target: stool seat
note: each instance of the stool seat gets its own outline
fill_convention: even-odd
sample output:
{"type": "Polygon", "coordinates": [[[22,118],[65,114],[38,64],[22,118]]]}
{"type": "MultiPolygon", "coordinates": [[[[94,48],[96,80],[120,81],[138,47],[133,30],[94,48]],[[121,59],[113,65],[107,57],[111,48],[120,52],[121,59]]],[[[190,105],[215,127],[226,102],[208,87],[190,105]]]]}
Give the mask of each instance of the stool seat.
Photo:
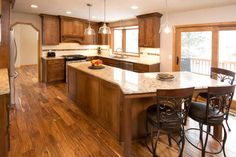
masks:
{"type": "Polygon", "coordinates": [[[224,118],[224,116],[222,112],[221,112],[217,109],[211,109],[207,111],[209,111],[208,115],[208,119],[207,121],[206,112],[206,104],[199,102],[192,102],[190,106],[189,113],[189,117],[203,124],[207,125],[219,125],[223,122],[224,118]]]}
{"type": "Polygon", "coordinates": [[[181,125],[181,121],[178,119],[180,119],[179,115],[175,114],[168,114],[168,109],[169,111],[173,110],[171,108],[167,106],[163,107],[160,107],[160,122],[158,125],[157,120],[157,104],[154,104],[147,108],[147,118],[151,123],[157,127],[162,129],[165,130],[170,131],[171,128],[172,132],[174,131],[179,131],[179,129],[181,125]]]}

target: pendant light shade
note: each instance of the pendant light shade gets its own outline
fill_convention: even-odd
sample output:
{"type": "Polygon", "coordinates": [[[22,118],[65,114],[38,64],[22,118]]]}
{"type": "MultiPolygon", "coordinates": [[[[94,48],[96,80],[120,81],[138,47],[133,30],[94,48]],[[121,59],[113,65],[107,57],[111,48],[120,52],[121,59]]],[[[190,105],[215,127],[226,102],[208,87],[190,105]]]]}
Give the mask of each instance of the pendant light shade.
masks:
{"type": "Polygon", "coordinates": [[[95,35],[95,33],[94,29],[91,28],[90,20],[91,14],[90,13],[90,9],[92,5],[91,4],[87,4],[87,5],[89,8],[89,24],[88,28],[85,29],[84,34],[87,35],[95,35]]]}
{"type": "Polygon", "coordinates": [[[106,24],[105,22],[102,27],[101,25],[100,29],[99,27],[99,32],[97,33],[104,34],[111,34],[111,30],[110,29],[106,24]]]}
{"type": "Polygon", "coordinates": [[[98,33],[101,34],[111,34],[111,30],[110,29],[106,24],[106,0],[104,0],[104,22],[103,26],[100,27],[98,33]]]}
{"type": "Polygon", "coordinates": [[[159,33],[164,32],[166,34],[167,34],[171,33],[173,28],[170,24],[168,20],[168,13],[167,0],[165,0],[165,18],[164,25],[163,23],[160,27],[159,33]]]}

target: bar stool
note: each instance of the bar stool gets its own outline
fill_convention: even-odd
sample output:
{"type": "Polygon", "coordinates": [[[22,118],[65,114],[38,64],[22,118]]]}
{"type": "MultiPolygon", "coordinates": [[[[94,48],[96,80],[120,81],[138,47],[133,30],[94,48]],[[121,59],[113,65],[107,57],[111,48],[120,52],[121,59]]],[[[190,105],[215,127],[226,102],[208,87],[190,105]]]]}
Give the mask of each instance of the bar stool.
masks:
{"type": "MultiPolygon", "coordinates": [[[[235,79],[235,72],[228,70],[219,68],[211,67],[211,72],[210,77],[214,79],[218,79],[222,82],[229,81],[227,82],[231,85],[233,85],[233,83],[235,79]]],[[[199,93],[199,97],[200,96],[203,98],[207,99],[208,95],[205,91],[204,93],[199,93]]],[[[227,126],[229,131],[231,131],[231,130],[228,123],[228,115],[230,114],[226,114],[224,118],[225,118],[227,126]]]]}
{"type": "Polygon", "coordinates": [[[186,140],[193,146],[198,149],[202,151],[202,157],[205,157],[206,152],[207,153],[214,154],[218,154],[222,152],[222,149],[225,157],[226,157],[225,149],[225,145],[227,137],[227,133],[223,123],[224,119],[225,121],[225,117],[229,112],[229,111],[233,97],[235,88],[235,84],[234,86],[216,87],[210,87],[209,86],[207,95],[208,95],[207,101],[206,103],[196,102],[192,102],[190,106],[189,113],[189,117],[191,118],[199,123],[199,128],[190,128],[185,131],[188,132],[192,130],[199,130],[200,132],[200,137],[199,137],[201,145],[201,149],[195,145],[186,137],[186,140]],[[206,151],[207,141],[208,143],[208,137],[209,135],[213,137],[213,139],[217,141],[221,148],[218,152],[212,152],[206,151]],[[210,132],[210,127],[213,126],[219,126],[221,125],[223,127],[224,133],[223,141],[222,142],[218,139],[215,138],[210,132]],[[203,125],[207,125],[207,129],[205,132],[203,129],[203,125]],[[206,134],[205,140],[203,143],[203,132],[206,134]]]}
{"type": "Polygon", "coordinates": [[[149,151],[152,153],[154,157],[158,156],[156,153],[157,144],[160,133],[164,133],[164,134],[168,135],[169,146],[170,145],[171,147],[171,139],[175,141],[177,144],[179,148],[179,157],[181,157],[183,153],[184,145],[185,141],[184,130],[184,124],[185,124],[192,98],[194,88],[183,88],[185,89],[163,90],[157,90],[156,95],[157,99],[157,103],[147,108],[146,113],[146,119],[145,123],[146,129],[146,136],[145,143],[149,151]],[[177,133],[179,134],[180,140],[174,139],[173,135],[177,133]],[[148,145],[148,142],[150,138],[151,140],[151,149],[148,145]],[[154,134],[156,135],[156,139],[153,138],[155,138],[154,134]],[[149,128],[149,124],[150,126],[150,131],[149,128]]]}

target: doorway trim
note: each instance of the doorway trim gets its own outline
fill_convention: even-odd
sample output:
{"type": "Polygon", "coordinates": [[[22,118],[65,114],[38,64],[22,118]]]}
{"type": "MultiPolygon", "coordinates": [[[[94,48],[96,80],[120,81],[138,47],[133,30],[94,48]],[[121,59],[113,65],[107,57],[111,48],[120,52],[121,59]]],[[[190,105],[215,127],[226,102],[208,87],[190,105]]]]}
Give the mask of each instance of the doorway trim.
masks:
{"type": "Polygon", "coordinates": [[[42,50],[41,37],[41,33],[39,29],[31,23],[21,22],[16,22],[10,26],[10,31],[14,26],[19,25],[26,25],[30,26],[35,29],[38,33],[38,80],[40,83],[42,79],[40,78],[42,78],[41,75],[41,70],[42,72],[41,67],[41,54],[42,50]]]}

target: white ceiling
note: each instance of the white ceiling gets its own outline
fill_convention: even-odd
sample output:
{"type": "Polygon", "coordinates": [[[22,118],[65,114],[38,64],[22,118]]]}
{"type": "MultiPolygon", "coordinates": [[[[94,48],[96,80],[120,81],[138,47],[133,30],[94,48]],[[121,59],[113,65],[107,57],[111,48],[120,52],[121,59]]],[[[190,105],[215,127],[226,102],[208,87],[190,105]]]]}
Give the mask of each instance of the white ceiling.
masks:
{"type": "MultiPolygon", "coordinates": [[[[92,21],[103,21],[103,0],[16,0],[14,11],[19,12],[32,13],[41,14],[39,13],[58,15],[63,15],[68,16],[65,11],[70,11],[73,13],[69,16],[75,17],[88,19],[88,9],[85,3],[89,3],[93,4],[91,14],[97,18],[92,21]],[[36,9],[30,8],[31,3],[40,6],[36,9]]],[[[112,22],[110,21],[115,21],[133,18],[138,15],[147,13],[156,12],[164,13],[165,5],[165,0],[107,0],[107,21],[112,22]],[[139,9],[133,11],[130,7],[133,5],[138,5],[139,9]]],[[[169,12],[177,12],[200,9],[216,7],[236,4],[236,0],[168,0],[168,7],[169,12]]]]}

